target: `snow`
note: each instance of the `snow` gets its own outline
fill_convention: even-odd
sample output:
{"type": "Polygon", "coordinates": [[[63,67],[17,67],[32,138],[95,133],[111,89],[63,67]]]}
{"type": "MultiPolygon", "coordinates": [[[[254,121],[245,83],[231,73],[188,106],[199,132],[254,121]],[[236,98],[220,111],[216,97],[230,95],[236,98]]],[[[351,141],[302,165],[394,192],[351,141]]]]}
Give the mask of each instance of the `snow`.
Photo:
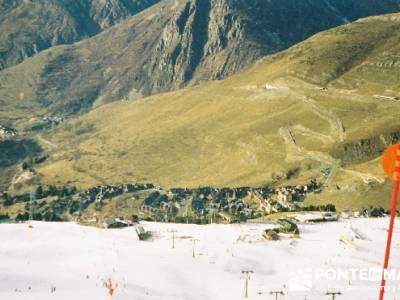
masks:
{"type": "MultiPolygon", "coordinates": [[[[279,241],[264,241],[261,236],[263,230],[272,226],[267,224],[199,225],[143,223],[144,229],[153,231],[153,238],[148,241],[139,241],[134,228],[116,229],[107,230],[82,226],[74,223],[55,223],[31,222],[33,229],[26,224],[0,224],[0,300],[21,299],[25,300],[70,299],[85,300],[89,299],[176,300],[213,300],[244,299],[244,277],[240,271],[247,269],[253,270],[249,284],[249,299],[275,299],[268,293],[272,290],[283,289],[286,294],[278,299],[330,299],[325,294],[328,289],[338,289],[344,294],[336,299],[377,299],[379,281],[364,281],[359,278],[313,278],[314,270],[342,270],[364,268],[381,268],[388,219],[380,219],[349,219],[338,222],[304,225],[300,225],[301,239],[293,239],[286,235],[279,241]],[[112,298],[103,283],[110,278],[116,288],[112,298]],[[196,238],[195,258],[192,257],[192,238],[196,238]],[[172,230],[176,230],[175,248],[172,249],[172,230]],[[339,240],[349,241],[344,243],[339,240]]],[[[400,262],[399,230],[396,228],[392,254],[392,266],[398,266],[400,262]]],[[[390,281],[386,299],[393,299],[396,293],[393,289],[399,281],[390,281]]]]}

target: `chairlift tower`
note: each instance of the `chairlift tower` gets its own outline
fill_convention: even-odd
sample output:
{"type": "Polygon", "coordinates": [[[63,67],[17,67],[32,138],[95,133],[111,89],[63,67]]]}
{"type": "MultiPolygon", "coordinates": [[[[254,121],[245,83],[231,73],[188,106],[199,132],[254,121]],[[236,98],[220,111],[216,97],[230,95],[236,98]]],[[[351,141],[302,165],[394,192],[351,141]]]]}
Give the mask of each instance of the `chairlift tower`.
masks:
{"type": "Polygon", "coordinates": [[[245,285],[244,298],[248,298],[248,292],[249,282],[251,274],[255,273],[254,272],[253,270],[243,270],[242,273],[243,274],[245,275],[245,285]]]}
{"type": "Polygon", "coordinates": [[[284,295],[284,292],[282,290],[278,290],[276,291],[272,291],[271,290],[270,295],[274,295],[275,296],[275,300],[278,300],[279,295],[284,295]]]}
{"type": "Polygon", "coordinates": [[[174,229],[170,230],[167,230],[172,233],[172,249],[176,248],[175,247],[175,233],[178,231],[174,229]]]}
{"type": "Polygon", "coordinates": [[[198,240],[200,239],[193,238],[192,240],[191,238],[192,244],[192,257],[195,258],[196,256],[196,242],[200,241],[198,240]]]}
{"type": "Polygon", "coordinates": [[[329,296],[333,297],[330,299],[335,300],[336,298],[336,296],[341,295],[343,294],[339,291],[329,291],[325,294],[328,296],[329,296]]]}

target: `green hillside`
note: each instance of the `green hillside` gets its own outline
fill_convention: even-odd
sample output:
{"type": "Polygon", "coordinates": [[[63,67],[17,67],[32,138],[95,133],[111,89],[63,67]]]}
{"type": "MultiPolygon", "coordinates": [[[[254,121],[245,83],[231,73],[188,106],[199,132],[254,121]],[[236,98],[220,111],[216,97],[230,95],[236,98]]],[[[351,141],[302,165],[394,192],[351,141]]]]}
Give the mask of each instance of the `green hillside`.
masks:
{"type": "MultiPolygon", "coordinates": [[[[260,58],[287,48],[318,32],[344,24],[360,17],[399,11],[399,0],[355,0],[351,1],[335,0],[324,1],[316,0],[309,1],[287,0],[272,1],[258,0],[164,0],[93,37],[73,44],[53,47],[0,72],[0,122],[9,121],[17,127],[32,128],[32,118],[40,118],[46,114],[67,116],[86,111],[103,104],[120,100],[135,100],[149,95],[178,89],[214,79],[222,79],[250,65],[260,58]]],[[[130,16],[129,6],[134,12],[156,1],[113,1],[111,6],[103,7],[100,0],[84,1],[41,0],[22,4],[8,14],[12,19],[5,18],[0,28],[6,38],[2,41],[0,35],[0,55],[16,63],[36,52],[54,45],[69,43],[99,32],[102,22],[114,24],[113,18],[130,16]],[[24,19],[18,14],[14,16],[11,12],[20,11],[22,15],[34,15],[18,34],[7,33],[11,27],[8,23],[17,24],[24,19]],[[93,32],[81,33],[81,27],[87,30],[93,27],[93,32]],[[81,20],[72,17],[82,11],[81,20]],[[86,10],[80,7],[88,8],[90,16],[85,17],[86,10]],[[27,14],[24,6],[33,7],[27,14]],[[59,19],[72,20],[59,23],[59,19]],[[75,13],[67,14],[64,9],[75,13]],[[48,20],[47,15],[56,17],[48,20]]]]}
{"type": "Polygon", "coordinates": [[[365,19],[318,34],[286,51],[267,57],[239,74],[226,80],[210,82],[196,87],[154,96],[133,102],[118,102],[102,106],[81,117],[66,124],[43,138],[48,143],[43,145],[51,155],[47,162],[37,166],[37,180],[44,184],[69,184],[85,188],[101,183],[136,182],[151,182],[165,186],[193,187],[198,186],[257,186],[268,183],[283,184],[303,183],[315,178],[327,185],[323,192],[307,200],[316,203],[334,203],[341,209],[354,209],[371,204],[385,205],[390,187],[379,167],[379,158],[384,147],[398,140],[400,133],[399,103],[400,89],[400,14],[393,14],[365,19]]]}

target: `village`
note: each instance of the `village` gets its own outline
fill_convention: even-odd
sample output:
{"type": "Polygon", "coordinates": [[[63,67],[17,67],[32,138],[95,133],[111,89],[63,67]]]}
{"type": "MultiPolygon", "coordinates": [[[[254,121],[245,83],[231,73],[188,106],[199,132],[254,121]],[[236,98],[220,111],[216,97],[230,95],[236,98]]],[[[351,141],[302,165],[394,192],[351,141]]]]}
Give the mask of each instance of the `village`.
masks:
{"type": "Polygon", "coordinates": [[[239,222],[279,212],[298,211],[308,194],[320,191],[322,187],[316,181],[312,181],[307,184],[294,186],[278,187],[267,187],[253,188],[249,187],[229,188],[202,187],[196,188],[174,188],[167,190],[153,184],[135,184],[103,185],[80,191],[74,187],[37,186],[28,193],[17,195],[11,195],[7,193],[0,195],[1,205],[6,208],[19,203],[25,203],[25,211],[14,218],[18,220],[34,219],[43,220],[72,220],[110,217],[102,212],[103,207],[114,201],[123,201],[127,206],[123,215],[136,216],[135,218],[165,222],[203,223],[218,222],[239,222]],[[132,209],[133,202],[138,209],[132,209]],[[89,209],[95,213],[88,214],[89,209]]]}
{"type": "MultiPolygon", "coordinates": [[[[336,214],[332,215],[336,210],[335,205],[309,206],[303,206],[304,201],[309,194],[321,192],[323,185],[313,180],[308,183],[301,185],[276,187],[268,186],[257,188],[248,187],[228,188],[205,187],[193,188],[178,188],[164,189],[153,184],[133,184],[103,185],[80,191],[75,187],[37,186],[28,193],[17,195],[11,195],[7,193],[0,194],[0,214],[16,221],[34,220],[53,221],[76,221],[104,227],[124,227],[141,220],[164,222],[205,224],[218,223],[257,222],[263,217],[279,213],[292,213],[292,219],[299,222],[316,221],[328,221],[337,220],[336,214]],[[17,215],[8,215],[7,211],[15,205],[23,205],[23,211],[19,211],[17,215]],[[118,210],[109,210],[113,206],[117,206],[118,210]]],[[[385,212],[382,208],[372,207],[351,215],[357,216],[376,217],[384,216],[385,212]]],[[[346,212],[341,213],[346,217],[346,212]]]]}
{"type": "Polygon", "coordinates": [[[177,188],[167,191],[157,190],[144,200],[141,206],[141,211],[150,212],[155,214],[181,212],[181,217],[188,217],[188,205],[191,205],[190,209],[196,216],[203,217],[207,217],[211,221],[215,221],[219,220],[227,222],[242,221],[269,214],[285,211],[294,211],[298,209],[308,194],[316,191],[321,188],[315,181],[305,185],[291,186],[275,188],[270,187],[254,188],[247,187],[231,188],[224,188],[202,187],[195,189],[181,189],[177,188]]]}

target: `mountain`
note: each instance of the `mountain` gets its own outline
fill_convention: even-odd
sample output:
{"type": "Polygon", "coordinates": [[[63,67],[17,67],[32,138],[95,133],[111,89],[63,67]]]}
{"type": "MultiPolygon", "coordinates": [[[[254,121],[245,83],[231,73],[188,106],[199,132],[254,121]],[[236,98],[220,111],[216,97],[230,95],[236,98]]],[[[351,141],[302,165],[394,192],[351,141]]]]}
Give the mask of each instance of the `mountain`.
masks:
{"type": "Polygon", "coordinates": [[[120,99],[133,100],[146,96],[190,86],[212,79],[221,79],[242,69],[263,56],[285,49],[317,32],[343,24],[363,16],[399,11],[400,0],[357,0],[353,1],[335,0],[312,0],[308,1],[288,0],[271,1],[257,0],[165,0],[107,30],[100,34],[75,44],[53,47],[16,66],[3,70],[0,74],[0,119],[16,120],[23,118],[30,120],[31,116],[49,114],[72,114],[90,109],[99,105],[120,99]]]}
{"type": "Polygon", "coordinates": [[[259,186],[265,184],[300,184],[315,178],[326,186],[323,192],[310,200],[314,203],[334,203],[340,209],[359,208],[378,203],[385,206],[386,200],[383,195],[391,189],[379,166],[379,158],[384,148],[400,138],[400,59],[400,13],[363,19],[319,34],[287,50],[263,59],[251,67],[229,78],[174,92],[162,94],[132,102],[117,102],[102,106],[60,127],[43,138],[46,142],[40,144],[52,154],[46,163],[37,165],[38,183],[60,185],[69,184],[84,188],[99,184],[125,182],[152,182],[166,187],[227,186],[259,186]]]}
{"type": "Polygon", "coordinates": [[[43,50],[56,45],[69,44],[94,35],[130,16],[135,14],[154,4],[160,0],[33,0],[0,0],[0,70],[22,62],[27,58],[43,50]]]}

